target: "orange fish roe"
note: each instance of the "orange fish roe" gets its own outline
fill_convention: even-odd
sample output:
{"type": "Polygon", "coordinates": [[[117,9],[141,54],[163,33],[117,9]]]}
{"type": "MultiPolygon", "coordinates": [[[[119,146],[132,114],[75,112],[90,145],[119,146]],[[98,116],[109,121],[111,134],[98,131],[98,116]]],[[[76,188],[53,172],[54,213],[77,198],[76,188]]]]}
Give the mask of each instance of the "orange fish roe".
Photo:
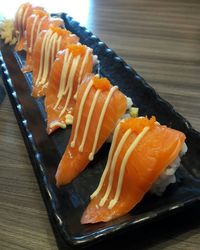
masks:
{"type": "Polygon", "coordinates": [[[60,36],[70,35],[72,33],[68,30],[57,27],[51,25],[50,28],[55,34],[55,32],[60,36]]]}
{"type": "Polygon", "coordinates": [[[48,16],[49,14],[45,11],[38,9],[34,9],[33,12],[34,14],[40,16],[38,17],[48,16]]]}
{"type": "Polygon", "coordinates": [[[112,86],[110,82],[107,78],[100,78],[97,76],[95,76],[92,78],[93,82],[93,86],[97,89],[106,90],[104,91],[109,90],[110,90],[110,89],[112,86]]]}
{"type": "Polygon", "coordinates": [[[153,116],[149,119],[146,117],[129,118],[128,118],[124,120],[120,123],[121,128],[124,132],[129,129],[130,129],[134,132],[138,134],[145,128],[143,127],[148,127],[152,128],[155,127],[156,123],[155,124],[156,120],[155,116],[153,116]]]}
{"type": "Polygon", "coordinates": [[[86,47],[85,45],[77,44],[72,44],[68,46],[67,47],[69,51],[70,52],[74,55],[72,56],[78,56],[78,55],[82,56],[84,55],[86,51],[86,47]]]}

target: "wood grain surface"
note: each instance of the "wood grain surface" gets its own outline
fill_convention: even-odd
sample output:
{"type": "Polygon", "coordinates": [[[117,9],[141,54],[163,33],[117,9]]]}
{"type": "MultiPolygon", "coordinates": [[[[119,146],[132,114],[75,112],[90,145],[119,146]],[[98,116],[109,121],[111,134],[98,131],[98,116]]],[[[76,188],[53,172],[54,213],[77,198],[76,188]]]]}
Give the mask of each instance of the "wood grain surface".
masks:
{"type": "MultiPolygon", "coordinates": [[[[188,119],[194,128],[200,131],[200,27],[200,1],[196,0],[187,1],[183,0],[97,0],[89,1],[77,1],[81,4],[90,2],[86,24],[88,29],[98,36],[114,50],[152,85],[161,96],[172,104],[178,112],[188,119]]],[[[11,249],[17,250],[22,249],[58,249],[56,243],[39,189],[13,112],[7,96],[0,106],[0,232],[0,249],[4,250],[11,249]]],[[[125,241],[112,240],[112,244],[119,243],[119,249],[200,249],[200,220],[198,215],[199,207],[179,216],[174,216],[175,223],[165,223],[159,222],[152,227],[147,227],[123,236],[125,241]]],[[[63,11],[67,12],[67,5],[63,5],[63,11]]],[[[74,5],[78,4],[74,1],[74,5]]]]}

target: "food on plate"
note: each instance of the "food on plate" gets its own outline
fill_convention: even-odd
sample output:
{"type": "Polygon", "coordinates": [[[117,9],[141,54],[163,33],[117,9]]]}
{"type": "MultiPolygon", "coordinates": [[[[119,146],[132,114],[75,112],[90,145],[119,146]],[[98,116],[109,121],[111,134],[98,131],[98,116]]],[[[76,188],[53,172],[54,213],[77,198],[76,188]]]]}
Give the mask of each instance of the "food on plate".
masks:
{"type": "Polygon", "coordinates": [[[52,66],[51,72],[50,74],[48,87],[46,92],[45,103],[45,107],[47,114],[47,128],[48,134],[52,133],[55,130],[60,127],[65,128],[67,125],[72,124],[75,104],[76,100],[75,100],[77,89],[83,79],[85,75],[92,72],[93,64],[93,60],[92,49],[84,45],[78,44],[74,44],[67,46],[66,50],[59,51],[55,60],[52,66]]]}
{"type": "Polygon", "coordinates": [[[15,34],[15,32],[14,23],[12,19],[4,19],[0,21],[0,38],[3,39],[5,44],[14,45],[17,41],[15,34]]]}
{"type": "Polygon", "coordinates": [[[60,186],[69,183],[84,170],[90,161],[92,161],[95,154],[100,148],[112,132],[121,116],[125,113],[127,106],[126,96],[120,91],[119,91],[117,86],[112,86],[107,78],[101,78],[97,75],[95,76],[91,74],[86,77],[79,87],[77,93],[77,99],[74,112],[74,121],[72,126],[72,130],[68,145],[59,165],[56,174],[56,180],[57,186],[60,186]]]}
{"type": "Polygon", "coordinates": [[[27,21],[26,30],[27,49],[26,56],[26,61],[25,65],[22,69],[23,72],[27,72],[32,71],[32,57],[33,49],[36,39],[41,31],[43,30],[47,30],[50,26],[51,25],[56,27],[63,26],[64,26],[64,23],[62,19],[58,18],[51,18],[47,12],[43,10],[38,9],[34,9],[32,15],[28,17],[27,21]]]}
{"type": "Polygon", "coordinates": [[[73,180],[83,171],[106,140],[112,141],[106,165],[98,186],[91,196],[91,199],[81,218],[81,224],[105,222],[119,217],[129,212],[141,201],[147,192],[162,195],[168,185],[176,181],[175,173],[181,162],[181,158],[186,152],[185,135],[181,132],[158,123],[155,118],[138,117],[138,108],[133,106],[131,98],[126,97],[117,87],[112,85],[107,78],[102,78],[91,73],[96,58],[92,53],[92,49],[79,43],[79,38],[66,29],[62,29],[63,23],[62,19],[50,17],[43,7],[35,7],[28,2],[20,6],[16,14],[14,25],[15,33],[12,21],[4,20],[0,26],[0,36],[8,43],[13,44],[18,40],[15,50],[19,51],[23,49],[27,50],[26,57],[26,65],[22,68],[23,72],[33,71],[33,88],[32,93],[33,97],[45,96],[45,109],[47,113],[47,131],[49,135],[58,128],[66,128],[67,124],[72,124],[72,128],[69,142],[60,162],[55,177],[57,186],[68,184],[73,180]],[[16,34],[17,40],[13,35],[16,34]]]}
{"type": "MultiPolygon", "coordinates": [[[[176,163],[180,163],[179,156],[186,151],[184,142],[186,138],[182,132],[176,130],[160,124],[156,122],[155,117],[149,119],[145,117],[140,117],[136,118],[128,118],[121,121],[116,127],[106,166],[99,184],[97,188],[91,196],[91,200],[88,206],[84,212],[81,219],[82,224],[90,223],[105,222],[121,216],[127,213],[137,205],[151,188],[154,183],[157,183],[162,186],[161,181],[159,184],[159,177],[161,176],[168,175],[170,170],[173,172],[173,168],[177,169],[176,163]]],[[[172,177],[171,172],[169,177],[172,177]]]]}
{"type": "Polygon", "coordinates": [[[33,89],[32,93],[33,97],[37,97],[44,96],[48,85],[50,71],[54,61],[56,57],[57,51],[65,49],[69,45],[78,43],[79,39],[76,35],[72,34],[68,30],[57,27],[51,26],[48,30],[44,30],[40,32],[40,34],[36,40],[32,55],[33,65],[33,89]]]}
{"type": "Polygon", "coordinates": [[[16,13],[15,18],[15,30],[17,38],[17,43],[15,49],[16,51],[20,51],[24,49],[26,49],[26,30],[27,20],[29,16],[33,14],[33,10],[43,10],[43,7],[35,6],[34,6],[30,3],[25,3],[21,4],[16,13]]]}

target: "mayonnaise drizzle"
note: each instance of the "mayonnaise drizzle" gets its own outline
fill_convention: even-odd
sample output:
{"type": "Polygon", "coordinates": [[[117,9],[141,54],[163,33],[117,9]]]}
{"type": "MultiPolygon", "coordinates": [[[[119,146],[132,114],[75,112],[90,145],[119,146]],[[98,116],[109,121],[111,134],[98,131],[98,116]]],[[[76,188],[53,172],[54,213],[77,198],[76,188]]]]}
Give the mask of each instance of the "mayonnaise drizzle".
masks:
{"type": "Polygon", "coordinates": [[[127,163],[131,154],[143,137],[147,132],[149,129],[149,127],[144,127],[143,131],[136,137],[134,141],[129,148],[126,153],[122,161],[120,168],[120,172],[119,174],[117,187],[116,192],[114,197],[115,198],[110,201],[108,208],[111,209],[115,206],[119,199],[121,193],[123,181],[125,170],[127,163]]]}
{"type": "Polygon", "coordinates": [[[56,47],[55,49],[56,45],[56,39],[53,39],[52,47],[51,54],[51,66],[53,64],[55,57],[55,51],[56,47]]]}
{"type": "Polygon", "coordinates": [[[19,26],[22,26],[22,22],[23,10],[23,6],[21,6],[18,13],[17,18],[17,30],[20,31],[21,27],[19,26]]]}
{"type": "Polygon", "coordinates": [[[30,47],[28,48],[30,53],[31,51],[32,53],[33,46],[33,42],[34,32],[36,24],[36,22],[37,22],[39,17],[37,16],[36,16],[33,22],[31,30],[30,39],[30,47]]]}
{"type": "Polygon", "coordinates": [[[110,158],[111,165],[110,168],[110,172],[109,176],[108,185],[105,193],[103,197],[100,201],[99,206],[102,207],[105,203],[108,197],[109,196],[112,189],[114,174],[117,160],[122,149],[127,139],[130,135],[131,133],[131,129],[128,129],[122,137],[119,143],[113,156],[112,160],[112,162],[110,158]]]}
{"type": "Polygon", "coordinates": [[[62,36],[59,36],[57,41],[57,45],[56,46],[56,41],[57,37],[53,40],[51,54],[51,67],[53,65],[56,55],[56,53],[60,50],[61,46],[62,36]],[[55,49],[56,47],[56,51],[55,49]]]}
{"type": "Polygon", "coordinates": [[[85,127],[83,136],[81,144],[79,147],[79,152],[83,152],[84,147],[88,132],[91,121],[91,119],[94,109],[100,93],[101,91],[99,88],[96,92],[91,105],[89,113],[87,118],[86,125],[85,127]]]}
{"type": "Polygon", "coordinates": [[[25,25],[25,18],[28,12],[29,8],[29,7],[28,5],[24,12],[23,17],[22,24],[23,24],[22,28],[23,26],[23,30],[24,32],[26,28],[25,25]]]}
{"type": "MultiPolygon", "coordinates": [[[[60,84],[58,93],[57,98],[58,98],[56,103],[54,107],[54,109],[56,109],[60,103],[61,100],[64,95],[69,91],[65,105],[60,114],[59,117],[63,115],[67,108],[72,94],[74,80],[75,74],[78,69],[78,65],[81,58],[80,54],[73,59],[72,59],[72,63],[71,66],[70,71],[69,70],[69,66],[71,62],[71,58],[74,56],[72,55],[74,54],[70,53],[69,58],[67,56],[69,52],[67,48],[65,55],[62,69],[61,76],[60,84]],[[70,72],[69,73],[69,74],[67,81],[67,85],[66,83],[66,79],[68,71],[70,72]]],[[[78,80],[78,85],[80,82],[82,73],[86,63],[87,63],[87,60],[89,53],[92,50],[89,48],[87,48],[86,52],[80,66],[81,67],[78,80]]]]}
{"type": "Polygon", "coordinates": [[[59,90],[57,95],[57,99],[58,98],[56,103],[54,107],[54,111],[57,108],[60,103],[61,100],[63,95],[64,95],[65,85],[67,74],[68,76],[69,67],[71,60],[72,56],[71,52],[69,55],[69,50],[67,49],[65,53],[64,59],[62,67],[61,77],[60,79],[59,90]]]}
{"type": "MultiPolygon", "coordinates": [[[[59,51],[61,46],[62,35],[61,37],[60,35],[57,42],[57,46],[56,51],[59,51]]],[[[57,33],[56,32],[56,34],[57,34],[57,33]]]]}
{"type": "Polygon", "coordinates": [[[36,36],[37,37],[39,35],[43,21],[48,17],[46,15],[44,16],[40,19],[40,21],[38,25],[36,36]]]}
{"type": "Polygon", "coordinates": [[[119,123],[116,128],[114,132],[113,139],[109,153],[108,160],[104,171],[102,176],[100,180],[100,182],[97,188],[90,197],[92,199],[96,196],[97,196],[100,191],[102,187],[107,174],[110,167],[111,161],[111,160],[113,157],[114,150],[116,143],[120,127],[120,123],[119,123]]]}
{"type": "Polygon", "coordinates": [[[64,122],[54,121],[50,123],[49,128],[51,129],[56,126],[63,128],[66,128],[66,124],[64,122]]]}
{"type": "Polygon", "coordinates": [[[45,41],[49,40],[50,35],[51,37],[52,32],[50,31],[51,32],[46,32],[43,39],[41,47],[40,60],[39,70],[36,82],[35,84],[36,86],[40,84],[39,83],[42,73],[44,61],[45,47],[45,46],[47,42],[45,41]]]}
{"type": "Polygon", "coordinates": [[[75,101],[76,100],[77,100],[77,90],[73,97],[75,101]]]}
{"type": "Polygon", "coordinates": [[[73,116],[71,114],[67,114],[65,117],[65,121],[67,125],[71,125],[73,122],[73,116]]]}
{"type": "Polygon", "coordinates": [[[96,148],[98,141],[100,132],[102,125],[106,110],[113,94],[118,88],[117,86],[113,86],[110,90],[110,91],[103,106],[100,116],[98,123],[96,132],[94,141],[91,153],[89,155],[89,160],[93,160],[94,155],[96,150],[96,148]]]}
{"type": "Polygon", "coordinates": [[[44,85],[42,84],[45,84],[48,76],[50,63],[49,60],[50,62],[50,56],[51,52],[50,54],[52,48],[52,44],[54,39],[57,39],[58,35],[57,33],[54,33],[50,38],[45,48],[45,55],[44,68],[42,76],[40,83],[40,84],[44,85]]]}
{"type": "Polygon", "coordinates": [[[30,49],[30,51],[32,54],[34,46],[36,39],[38,36],[41,30],[42,25],[44,21],[47,17],[46,15],[42,17],[39,21],[36,33],[35,38],[35,40],[33,36],[32,41],[32,43],[30,49]],[[33,41],[34,39],[34,43],[33,41]]]}
{"type": "Polygon", "coordinates": [[[93,80],[89,80],[91,81],[89,82],[82,97],[80,105],[77,119],[77,123],[75,128],[74,137],[71,143],[71,144],[72,149],[75,145],[75,144],[77,137],[80,124],[82,114],[84,105],[87,97],[90,90],[93,85],[93,80]]]}
{"type": "Polygon", "coordinates": [[[78,56],[74,58],[69,74],[68,80],[69,90],[67,98],[65,105],[60,114],[59,117],[61,117],[66,110],[67,108],[72,95],[73,85],[75,74],[77,70],[77,67],[79,63],[81,57],[80,56],[79,54],[78,56]]]}
{"type": "Polygon", "coordinates": [[[78,79],[78,85],[81,81],[82,77],[84,68],[88,60],[89,54],[92,50],[89,48],[88,49],[87,47],[86,52],[84,56],[80,70],[79,76],[78,79]]]}

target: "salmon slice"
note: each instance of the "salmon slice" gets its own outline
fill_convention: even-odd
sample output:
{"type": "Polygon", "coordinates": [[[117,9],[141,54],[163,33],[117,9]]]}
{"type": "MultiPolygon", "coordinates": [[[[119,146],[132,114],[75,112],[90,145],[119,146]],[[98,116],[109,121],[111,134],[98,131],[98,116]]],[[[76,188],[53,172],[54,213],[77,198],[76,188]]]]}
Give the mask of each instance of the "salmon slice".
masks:
{"type": "Polygon", "coordinates": [[[17,39],[18,42],[17,43],[15,47],[16,52],[17,51],[20,51],[24,49],[26,49],[26,29],[27,21],[28,17],[32,15],[33,14],[33,10],[43,10],[43,8],[38,6],[34,6],[31,4],[27,2],[28,3],[21,4],[16,13],[15,18],[15,22],[14,22],[17,39]]]}
{"type": "Polygon", "coordinates": [[[41,31],[40,34],[36,40],[32,55],[33,63],[33,86],[32,97],[39,97],[44,96],[48,85],[49,76],[51,68],[56,57],[57,51],[65,49],[69,45],[78,43],[79,39],[78,37],[67,30],[52,26],[51,25],[50,29],[41,31]]]}
{"type": "Polygon", "coordinates": [[[64,26],[64,23],[62,19],[60,18],[51,18],[47,12],[43,10],[41,10],[35,9],[37,10],[33,10],[33,14],[32,15],[28,17],[27,21],[26,30],[27,47],[26,58],[26,64],[22,69],[23,73],[32,71],[32,57],[33,49],[36,39],[38,36],[40,32],[40,31],[49,29],[50,25],[52,25],[56,27],[63,26],[64,26]]]}
{"type": "Polygon", "coordinates": [[[46,93],[45,103],[45,107],[47,114],[47,128],[48,134],[52,133],[55,130],[60,127],[65,128],[67,124],[72,124],[74,111],[75,101],[75,97],[77,89],[83,78],[86,74],[92,72],[93,64],[93,60],[92,49],[84,45],[78,44],[74,44],[68,46],[65,50],[58,52],[58,53],[51,70],[48,87],[46,93]]]}
{"type": "Polygon", "coordinates": [[[91,200],[88,206],[84,212],[81,219],[82,224],[90,223],[105,222],[121,216],[127,213],[136,206],[150,189],[152,185],[158,178],[163,171],[175,160],[182,148],[186,137],[182,132],[160,125],[155,122],[155,116],[150,119],[146,118],[128,118],[119,123],[115,130],[111,147],[109,154],[107,163],[99,184],[96,190],[91,196],[91,200]]]}
{"type": "Polygon", "coordinates": [[[72,126],[72,130],[68,145],[59,165],[56,174],[56,180],[57,186],[63,185],[69,183],[82,172],[93,158],[95,154],[100,148],[112,132],[121,116],[125,113],[127,106],[126,98],[123,93],[119,91],[117,86],[112,86],[106,78],[100,78],[91,74],[86,77],[79,87],[77,93],[77,100],[74,112],[74,121],[72,126]]]}

